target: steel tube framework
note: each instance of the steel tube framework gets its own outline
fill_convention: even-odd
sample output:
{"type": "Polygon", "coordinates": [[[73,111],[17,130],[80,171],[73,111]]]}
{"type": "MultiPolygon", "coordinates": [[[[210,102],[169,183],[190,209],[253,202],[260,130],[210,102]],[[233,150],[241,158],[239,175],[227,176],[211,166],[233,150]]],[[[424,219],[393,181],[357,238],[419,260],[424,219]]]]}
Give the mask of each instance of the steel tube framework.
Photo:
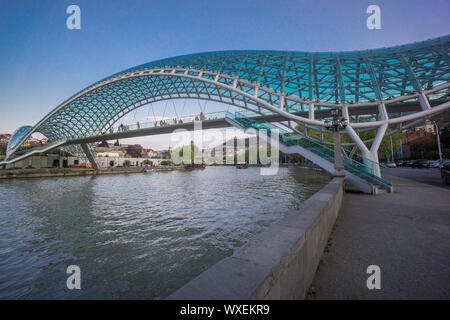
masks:
{"type": "Polygon", "coordinates": [[[195,54],[164,59],[131,68],[111,76],[92,85],[71,97],[53,110],[34,126],[14,139],[15,143],[8,146],[7,157],[11,156],[33,132],[40,132],[52,141],[64,139],[68,141],[102,134],[126,114],[146,104],[169,99],[203,99],[222,102],[261,114],[271,113],[305,126],[324,127],[323,119],[330,116],[331,109],[339,109],[349,123],[346,131],[363,154],[377,162],[377,149],[389,125],[400,124],[407,125],[413,121],[424,120],[450,108],[449,94],[450,78],[449,54],[450,35],[418,43],[390,48],[352,52],[322,53],[267,51],[226,51],[195,54]],[[378,130],[370,151],[354,129],[370,128],[378,130]],[[416,108],[401,107],[420,104],[419,112],[416,108]],[[308,116],[298,116],[303,110],[308,116]]]}

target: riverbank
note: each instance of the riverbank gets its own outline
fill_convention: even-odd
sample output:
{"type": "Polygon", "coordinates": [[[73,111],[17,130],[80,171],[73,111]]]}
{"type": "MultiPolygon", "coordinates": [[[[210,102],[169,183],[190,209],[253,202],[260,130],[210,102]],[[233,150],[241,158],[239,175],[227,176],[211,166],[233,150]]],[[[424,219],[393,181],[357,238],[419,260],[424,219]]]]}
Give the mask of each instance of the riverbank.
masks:
{"type": "Polygon", "coordinates": [[[90,175],[124,174],[133,173],[141,173],[145,171],[163,171],[184,170],[183,166],[160,166],[156,167],[125,167],[103,168],[99,171],[89,168],[51,168],[29,169],[0,170],[0,179],[25,178],[57,177],[83,176],[90,175]]]}
{"type": "MultiPolygon", "coordinates": [[[[103,168],[97,171],[91,168],[47,168],[25,169],[4,169],[0,170],[0,179],[25,178],[58,177],[82,176],[91,175],[120,174],[137,173],[141,173],[147,171],[154,172],[180,170],[187,170],[182,166],[156,166],[152,167],[121,167],[103,168]]],[[[307,164],[279,164],[280,168],[291,167],[307,169],[322,170],[322,169],[316,166],[307,164]]],[[[237,165],[213,165],[216,166],[229,166],[233,167],[237,165]]],[[[257,168],[262,166],[253,166],[257,168]]]]}
{"type": "Polygon", "coordinates": [[[440,181],[439,169],[421,169],[399,168],[390,170],[391,177],[397,192],[375,196],[349,193],[345,194],[341,211],[337,220],[335,229],[330,238],[328,249],[321,262],[310,291],[310,298],[315,299],[450,299],[450,209],[450,189],[440,181]],[[369,276],[366,272],[369,265],[376,265],[380,267],[381,275],[381,290],[368,290],[366,283],[369,276]]]}

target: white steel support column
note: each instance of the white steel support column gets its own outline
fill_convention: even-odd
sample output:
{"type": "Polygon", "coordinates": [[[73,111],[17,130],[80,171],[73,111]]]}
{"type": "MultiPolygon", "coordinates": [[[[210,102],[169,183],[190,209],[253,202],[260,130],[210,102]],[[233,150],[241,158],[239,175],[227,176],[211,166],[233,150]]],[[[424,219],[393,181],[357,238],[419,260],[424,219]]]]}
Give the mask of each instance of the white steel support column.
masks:
{"type": "Polygon", "coordinates": [[[350,124],[346,127],[346,130],[350,137],[356,144],[362,153],[363,157],[370,157],[370,151],[367,147],[362,140],[354,130],[350,124]]]}
{"type": "Polygon", "coordinates": [[[339,128],[334,128],[334,159],[334,176],[337,177],[345,177],[345,173],[344,168],[342,156],[341,141],[341,137],[339,128]]]}
{"type": "Polygon", "coordinates": [[[431,109],[431,106],[426,96],[423,92],[420,92],[419,97],[418,95],[420,105],[422,109],[422,110],[426,111],[431,109]]]}
{"type": "Polygon", "coordinates": [[[377,153],[383,139],[388,126],[387,124],[382,124],[377,130],[377,132],[372,144],[370,151],[371,155],[371,158],[375,160],[375,159],[378,160],[378,153],[377,153]]]}
{"type": "Polygon", "coordinates": [[[381,178],[381,172],[379,164],[378,154],[378,150],[381,144],[388,127],[388,123],[387,122],[388,118],[388,114],[384,103],[380,103],[378,106],[379,116],[381,121],[385,121],[382,125],[378,127],[375,137],[370,150],[370,156],[369,160],[374,161],[371,164],[373,170],[373,174],[381,178]]]}
{"type": "Polygon", "coordinates": [[[362,153],[364,158],[365,157],[370,156],[370,152],[369,150],[363,142],[362,140],[354,130],[350,122],[350,119],[348,111],[348,107],[342,107],[342,114],[344,118],[348,120],[348,125],[346,128],[346,130],[350,137],[356,144],[362,153]]]}
{"type": "Polygon", "coordinates": [[[439,157],[441,165],[443,162],[441,146],[440,139],[440,135],[438,125],[436,121],[433,121],[433,122],[435,126],[437,139],[438,149],[439,157]]]}
{"type": "Polygon", "coordinates": [[[309,105],[309,119],[313,120],[315,119],[314,108],[314,104],[312,103],[310,104],[309,105]]]}
{"type": "MultiPolygon", "coordinates": [[[[388,126],[387,122],[385,122],[380,126],[378,127],[377,132],[371,147],[370,151],[372,160],[378,162],[378,150],[381,143],[386,132],[388,126]]],[[[388,116],[384,103],[380,103],[378,106],[379,116],[381,121],[386,121],[388,120],[388,116]]]]}
{"type": "Polygon", "coordinates": [[[378,150],[384,137],[384,135],[387,129],[388,125],[386,122],[385,124],[381,125],[378,129],[370,150],[370,157],[367,159],[373,162],[366,161],[368,165],[372,168],[373,172],[372,173],[377,176],[381,178],[381,172],[379,164],[378,154],[378,150]]]}
{"type": "MultiPolygon", "coordinates": [[[[378,162],[378,156],[377,152],[386,131],[387,127],[387,122],[382,124],[378,129],[378,130],[370,151],[352,127],[350,121],[346,129],[350,137],[355,143],[362,153],[363,163],[368,171],[376,176],[381,177],[381,173],[380,168],[378,162]]],[[[383,121],[387,120],[387,113],[384,104],[379,104],[379,110],[380,116],[383,121]]],[[[350,120],[347,107],[343,107],[342,112],[343,115],[349,122],[350,120]]]]}

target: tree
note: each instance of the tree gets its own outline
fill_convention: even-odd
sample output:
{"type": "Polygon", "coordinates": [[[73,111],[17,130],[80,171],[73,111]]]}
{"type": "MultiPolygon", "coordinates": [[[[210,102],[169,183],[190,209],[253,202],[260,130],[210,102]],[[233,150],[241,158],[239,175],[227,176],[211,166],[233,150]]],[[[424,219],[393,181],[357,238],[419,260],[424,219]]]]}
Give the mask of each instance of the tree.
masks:
{"type": "Polygon", "coordinates": [[[147,159],[143,161],[142,164],[145,166],[153,166],[153,161],[147,159]]]}
{"type": "Polygon", "coordinates": [[[425,158],[430,159],[434,159],[438,158],[437,145],[436,141],[434,140],[435,139],[431,140],[427,139],[429,140],[421,140],[413,141],[411,144],[411,157],[414,159],[420,159],[425,158]]]}
{"type": "MultiPolygon", "coordinates": [[[[391,146],[391,136],[392,138],[392,149],[395,154],[395,151],[400,149],[402,135],[399,131],[389,136],[384,136],[382,141],[378,150],[378,156],[380,160],[388,160],[393,161],[392,157],[391,146]]],[[[373,143],[373,141],[376,135],[376,130],[366,130],[368,131],[363,131],[359,133],[360,138],[364,141],[368,140],[372,140],[372,141],[366,143],[367,148],[370,149],[373,143]]],[[[388,128],[386,131],[386,134],[392,132],[392,129],[388,128]]],[[[357,154],[362,154],[358,149],[357,154]]]]}
{"type": "Polygon", "coordinates": [[[170,160],[162,160],[160,163],[160,165],[164,166],[168,166],[172,164],[172,161],[170,160]]]}
{"type": "Polygon", "coordinates": [[[448,124],[440,128],[440,138],[442,146],[444,149],[450,148],[450,124],[448,124]]]}
{"type": "MultiPolygon", "coordinates": [[[[378,151],[379,157],[381,153],[381,158],[384,159],[391,159],[391,161],[395,160],[390,158],[392,158],[392,150],[395,154],[396,150],[400,149],[402,135],[400,132],[396,132],[398,133],[395,133],[390,136],[385,136],[383,139],[378,151]],[[391,148],[391,137],[392,139],[392,149],[391,148]]],[[[391,130],[386,131],[390,133],[391,130]]]]}
{"type": "MultiPolygon", "coordinates": [[[[319,140],[322,138],[324,142],[333,143],[334,139],[332,131],[324,130],[321,132],[318,130],[308,128],[307,131],[309,137],[319,140]]],[[[382,141],[378,150],[378,155],[380,159],[385,160],[391,159],[391,144],[389,136],[384,136],[382,141]]],[[[369,140],[373,140],[365,144],[369,150],[376,135],[376,130],[367,130],[358,132],[359,137],[364,141],[369,140]]],[[[392,134],[392,149],[395,151],[400,149],[402,134],[399,132],[392,134]]],[[[341,143],[345,144],[348,143],[353,143],[353,141],[347,133],[341,133],[341,143]]],[[[303,131],[303,127],[299,125],[295,128],[299,131],[303,131]]],[[[361,152],[358,148],[355,153],[361,155],[361,152]]],[[[387,133],[391,132],[392,130],[388,128],[386,132],[387,133]]]]}
{"type": "Polygon", "coordinates": [[[123,164],[125,166],[130,166],[131,165],[131,161],[129,160],[125,160],[123,164]]]}
{"type": "Polygon", "coordinates": [[[135,158],[138,158],[142,156],[143,148],[141,145],[137,144],[133,145],[129,145],[127,148],[127,154],[135,158]]]}
{"type": "MultiPolygon", "coordinates": [[[[184,151],[185,152],[189,152],[190,150],[190,162],[188,161],[186,161],[187,163],[183,160],[183,164],[191,164],[194,163],[194,158],[195,154],[201,154],[201,153],[198,147],[194,145],[193,140],[190,145],[191,146],[187,145],[180,147],[177,148],[172,151],[171,150],[170,158],[168,159],[172,159],[172,153],[179,156],[179,159],[183,159],[184,151]]],[[[201,159],[197,160],[200,161],[201,161],[201,159]]]]}

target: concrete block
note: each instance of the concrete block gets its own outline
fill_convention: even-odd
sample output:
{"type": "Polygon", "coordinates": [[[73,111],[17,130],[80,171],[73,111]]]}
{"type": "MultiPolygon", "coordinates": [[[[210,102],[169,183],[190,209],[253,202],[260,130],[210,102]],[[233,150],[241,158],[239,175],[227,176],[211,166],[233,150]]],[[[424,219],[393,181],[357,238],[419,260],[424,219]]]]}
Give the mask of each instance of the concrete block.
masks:
{"type": "Polygon", "coordinates": [[[275,224],[258,236],[244,247],[237,249],[233,256],[233,257],[245,260],[268,268],[271,270],[275,269],[286,255],[288,255],[295,243],[301,239],[305,230],[301,229],[288,227],[282,224],[275,224]]]}
{"type": "Polygon", "coordinates": [[[270,274],[270,270],[266,268],[248,261],[235,258],[236,257],[228,257],[217,263],[168,297],[169,300],[183,300],[187,299],[198,300],[213,300],[217,299],[232,300],[237,299],[242,300],[249,299],[253,294],[261,283],[261,279],[265,279],[270,274]]]}

